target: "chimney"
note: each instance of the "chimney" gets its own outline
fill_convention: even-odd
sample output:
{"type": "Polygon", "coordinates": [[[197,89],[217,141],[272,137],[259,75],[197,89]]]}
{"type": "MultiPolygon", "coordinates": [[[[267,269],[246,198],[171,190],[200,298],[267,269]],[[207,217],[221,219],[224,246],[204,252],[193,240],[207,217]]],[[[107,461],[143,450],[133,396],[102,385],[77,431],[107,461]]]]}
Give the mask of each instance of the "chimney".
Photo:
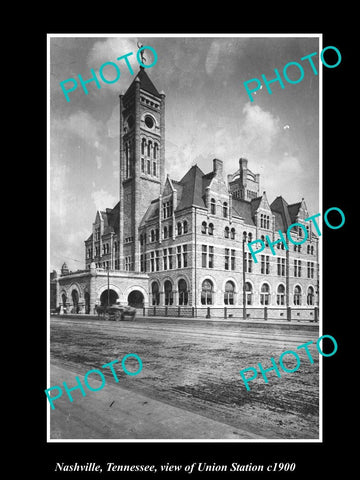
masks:
{"type": "Polygon", "coordinates": [[[217,172],[221,177],[223,173],[223,161],[215,158],[214,160],[213,158],[213,172],[217,172]]]}

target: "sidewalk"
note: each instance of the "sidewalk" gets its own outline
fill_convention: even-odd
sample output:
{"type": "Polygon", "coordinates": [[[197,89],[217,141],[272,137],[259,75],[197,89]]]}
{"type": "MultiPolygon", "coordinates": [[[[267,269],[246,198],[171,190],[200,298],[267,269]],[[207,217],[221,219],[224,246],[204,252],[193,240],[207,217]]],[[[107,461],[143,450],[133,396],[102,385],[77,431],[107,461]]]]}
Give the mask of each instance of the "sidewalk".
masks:
{"type": "MultiPolygon", "coordinates": [[[[258,439],[263,438],[251,432],[227,425],[198,414],[175,407],[123,388],[112,379],[107,378],[106,383],[102,390],[93,392],[84,387],[86,394],[85,398],[79,389],[72,391],[73,400],[72,404],[64,390],[62,397],[54,401],[54,411],[48,406],[48,414],[50,418],[50,430],[49,441],[65,440],[76,441],[81,441],[85,439],[100,440],[134,441],[143,439],[176,441],[183,439],[193,440],[216,439],[258,439]]],[[[72,371],[55,365],[51,365],[51,381],[50,386],[61,385],[65,381],[70,388],[76,385],[75,376],[79,376],[82,385],[85,372],[81,373],[72,371]]],[[[94,388],[99,388],[102,383],[92,376],[88,383],[94,388]]]]}
{"type": "MultiPolygon", "coordinates": [[[[219,317],[213,317],[209,318],[199,317],[152,316],[137,314],[135,321],[142,320],[150,320],[165,322],[173,321],[178,322],[200,322],[219,323],[228,325],[241,324],[245,326],[266,326],[275,327],[280,326],[286,329],[290,329],[298,327],[305,328],[309,330],[319,330],[320,326],[320,322],[311,321],[302,319],[298,319],[289,321],[285,320],[279,320],[249,319],[236,318],[226,319],[219,317]]],[[[86,314],[70,314],[54,315],[52,314],[53,317],[66,318],[71,318],[81,320],[102,320],[101,316],[86,314]]]]}

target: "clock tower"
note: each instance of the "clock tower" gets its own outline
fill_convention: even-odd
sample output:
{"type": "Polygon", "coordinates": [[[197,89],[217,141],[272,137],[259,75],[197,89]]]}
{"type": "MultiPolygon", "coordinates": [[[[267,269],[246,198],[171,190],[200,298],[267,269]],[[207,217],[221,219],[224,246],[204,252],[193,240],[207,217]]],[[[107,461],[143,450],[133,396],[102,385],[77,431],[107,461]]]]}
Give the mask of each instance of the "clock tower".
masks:
{"type": "Polygon", "coordinates": [[[125,93],[120,96],[120,225],[119,251],[120,269],[138,272],[140,271],[140,253],[138,228],[142,219],[152,200],[159,197],[165,176],[165,93],[159,93],[147,74],[143,66],[139,71],[134,80],[125,93]]]}

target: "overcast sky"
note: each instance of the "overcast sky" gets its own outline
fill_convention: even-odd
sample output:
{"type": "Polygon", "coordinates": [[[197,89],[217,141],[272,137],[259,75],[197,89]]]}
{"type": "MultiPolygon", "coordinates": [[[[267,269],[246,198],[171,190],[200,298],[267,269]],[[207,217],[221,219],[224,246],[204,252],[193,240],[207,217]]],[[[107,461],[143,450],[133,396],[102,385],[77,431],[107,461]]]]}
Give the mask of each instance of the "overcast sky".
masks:
{"type": "MultiPolygon", "coordinates": [[[[136,75],[139,68],[136,60],[137,42],[154,47],[158,56],[157,64],[145,70],[159,91],[163,90],[166,95],[166,148],[165,158],[166,172],[178,181],[195,162],[206,173],[212,170],[212,158],[223,159],[226,174],[237,171],[239,157],[247,157],[252,172],[260,173],[261,192],[265,190],[270,203],[280,194],[289,203],[299,202],[303,196],[311,214],[319,213],[319,76],[315,76],[309,63],[299,58],[320,50],[318,36],[312,37],[258,38],[240,37],[97,37],[50,37],[50,136],[49,181],[50,203],[50,270],[59,269],[65,260],[71,270],[84,269],[84,240],[90,236],[97,209],[113,208],[118,201],[119,149],[119,93],[127,89],[133,78],[123,60],[117,61],[118,57],[134,52],[129,59],[136,75]],[[287,62],[300,62],[304,69],[304,79],[298,84],[285,83],[285,90],[278,84],[272,84],[273,95],[269,95],[265,87],[258,91],[251,103],[243,84],[246,80],[265,74],[269,80],[275,77],[274,69],[281,71],[287,62]],[[68,103],[58,83],[81,74],[85,81],[91,77],[90,67],[98,74],[100,66],[107,61],[119,64],[121,77],[113,84],[104,84],[99,77],[101,90],[92,82],[87,85],[90,94],[86,95],[80,86],[68,96],[72,100],[68,103]]],[[[295,66],[288,69],[288,76],[296,80],[299,74],[295,66]]],[[[103,72],[110,81],[113,74],[110,67],[103,72]]],[[[319,71],[319,55],[312,58],[319,71]]],[[[149,51],[145,51],[149,61],[152,61],[149,51]]]]}

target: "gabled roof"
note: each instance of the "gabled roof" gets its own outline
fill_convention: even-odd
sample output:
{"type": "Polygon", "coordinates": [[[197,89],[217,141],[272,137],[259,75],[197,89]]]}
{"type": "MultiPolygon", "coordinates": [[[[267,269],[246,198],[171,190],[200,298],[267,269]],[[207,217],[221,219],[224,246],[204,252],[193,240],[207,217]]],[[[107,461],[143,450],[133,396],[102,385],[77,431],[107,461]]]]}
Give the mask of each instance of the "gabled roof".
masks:
{"type": "MultiPolygon", "coordinates": [[[[273,213],[277,213],[280,215],[283,226],[284,231],[288,229],[288,228],[292,223],[290,214],[288,209],[288,205],[286,201],[280,196],[279,196],[271,203],[270,207],[273,213]]],[[[278,217],[278,221],[280,220],[278,217]]]]}
{"type": "Polygon", "coordinates": [[[262,196],[261,196],[259,197],[258,197],[251,199],[250,203],[251,205],[251,211],[253,216],[254,216],[260,205],[262,200],[262,196]]]}
{"type": "MultiPolygon", "coordinates": [[[[110,233],[114,233],[119,234],[119,214],[120,202],[118,202],[113,209],[108,208],[104,211],[98,211],[96,216],[95,223],[96,223],[100,220],[99,213],[104,224],[104,229],[103,234],[105,235],[110,233]]],[[[92,233],[89,238],[85,241],[89,241],[92,237],[92,233]]]]}
{"type": "Polygon", "coordinates": [[[302,202],[299,202],[294,204],[288,205],[288,209],[289,213],[292,223],[295,222],[297,216],[299,212],[302,202]]]}
{"type": "Polygon", "coordinates": [[[204,183],[206,184],[206,180],[203,182],[204,173],[202,171],[197,165],[193,165],[189,170],[184,176],[178,183],[182,185],[181,195],[178,194],[178,205],[176,210],[180,210],[194,205],[202,207],[205,207],[204,198],[203,198],[205,191],[204,187],[204,183]]]}
{"type": "Polygon", "coordinates": [[[234,198],[233,197],[232,203],[233,215],[237,216],[244,219],[245,224],[250,225],[254,225],[254,221],[253,210],[251,203],[251,202],[245,200],[234,198]]]}

